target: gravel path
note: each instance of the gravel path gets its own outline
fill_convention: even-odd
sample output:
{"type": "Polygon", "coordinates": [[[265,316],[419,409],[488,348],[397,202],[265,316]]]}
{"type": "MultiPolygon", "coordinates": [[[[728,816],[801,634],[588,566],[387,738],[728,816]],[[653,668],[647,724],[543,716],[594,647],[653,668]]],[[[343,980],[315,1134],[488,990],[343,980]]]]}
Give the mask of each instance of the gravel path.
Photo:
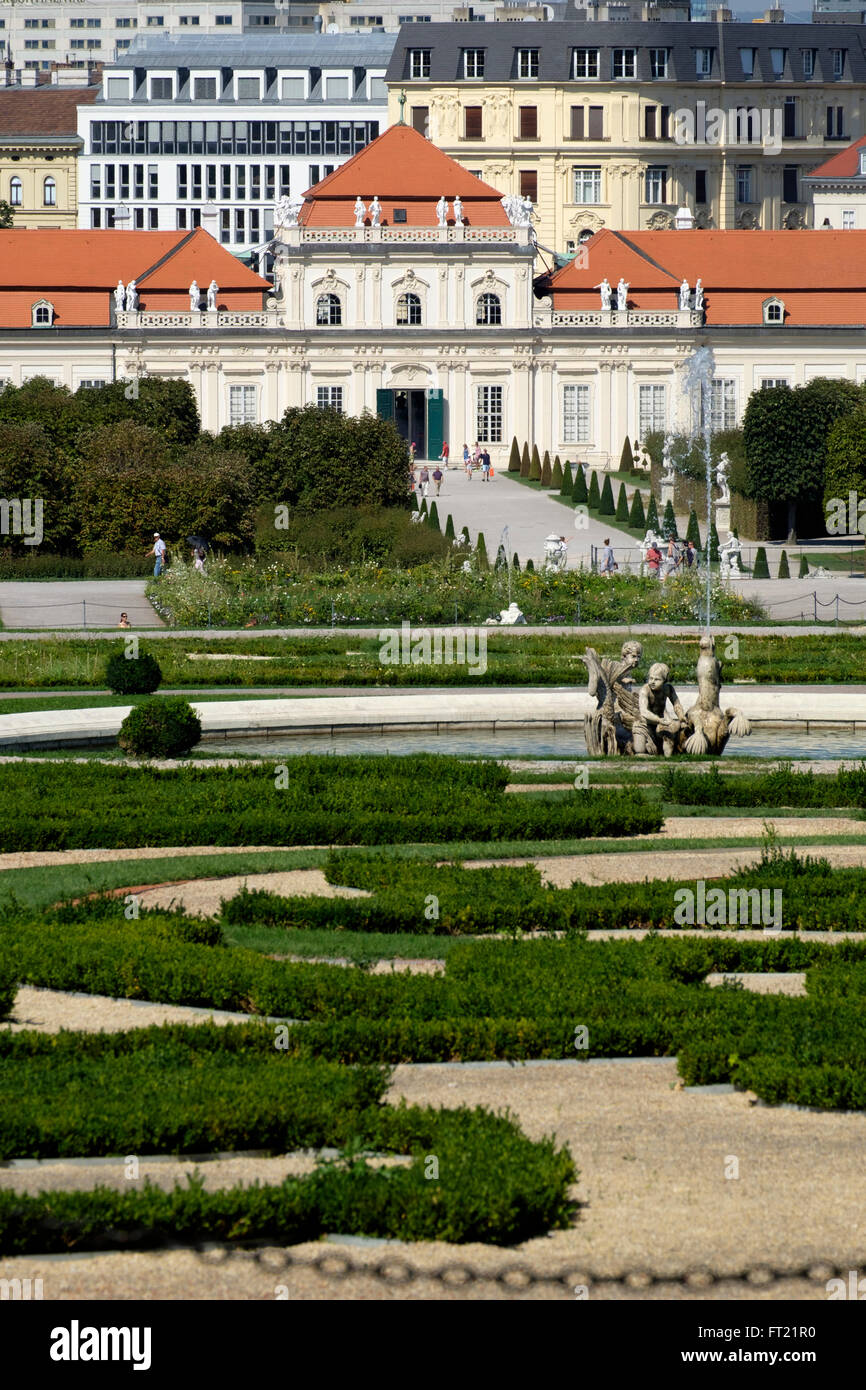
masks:
{"type": "Polygon", "coordinates": [[[329,898],[370,897],[366,890],[330,885],[320,869],[307,869],[257,874],[238,875],[215,879],[199,879],[142,889],[137,894],[143,907],[168,907],[180,904],[188,913],[198,916],[213,916],[219,913],[222,900],[233,897],[245,887],[251,891],[261,889],[283,896],[312,895],[329,898]]]}
{"type": "MultiPolygon", "coordinates": [[[[754,865],[760,858],[758,847],[754,849],[660,851],[650,856],[632,857],[622,852],[602,852],[591,855],[475,860],[465,862],[467,868],[530,864],[537,866],[544,881],[556,887],[569,887],[574,881],[594,886],[610,882],[641,882],[648,880],[710,878],[729,874],[742,867],[754,865]]],[[[863,845],[845,846],[824,845],[813,848],[813,853],[827,859],[835,867],[866,867],[866,841],[863,845]]]]}
{"type": "MultiPolygon", "coordinates": [[[[45,1299],[273,1299],[280,1285],[296,1300],[573,1299],[580,1271],[617,1272],[640,1268],[669,1272],[708,1266],[722,1273],[767,1263],[783,1269],[830,1258],[845,1268],[858,1268],[866,1243],[866,1179],[861,1158],[866,1140],[866,1114],[825,1114],[753,1105],[746,1094],[678,1088],[675,1062],[668,1059],[515,1066],[399,1066],[388,1099],[424,1104],[508,1106],[526,1133],[537,1139],[552,1132],[572,1148],[581,1175],[574,1194],[582,1206],[572,1229],[530,1241],[512,1251],[487,1247],[391,1243],[385,1246],[298,1245],[291,1253],[304,1259],[332,1251],[365,1266],[393,1256],[425,1269],[452,1262],[489,1270],[526,1265],[537,1271],[574,1270],[568,1286],[538,1285],[519,1293],[485,1281],[456,1289],[428,1279],[392,1287],[364,1273],[337,1280],[309,1270],[266,1269],[243,1255],[215,1268],[184,1251],[45,1259],[21,1257],[0,1261],[0,1277],[43,1277],[45,1299]],[[725,1178],[733,1157],[739,1162],[739,1178],[725,1178]]],[[[603,1286],[590,1292],[590,1299],[826,1299],[824,1281],[786,1281],[768,1288],[732,1283],[694,1292],[667,1284],[649,1291],[603,1286]]],[[[286,1160],[232,1159],[221,1175],[250,1180],[267,1161],[275,1173],[286,1160]]],[[[206,1182],[220,1178],[219,1168],[202,1164],[206,1182]]],[[[0,1180],[6,1187],[19,1175],[2,1169],[0,1180]]]]}
{"type": "Polygon", "coordinates": [[[18,990],[10,1019],[0,1024],[0,1031],[8,1030],[14,1032],[31,1029],[52,1033],[65,1029],[87,1032],[114,1032],[166,1023],[201,1023],[209,1020],[221,1024],[250,1021],[251,1015],[189,1006],[169,1005],[142,1000],[116,999],[104,996],[66,993],[49,989],[21,986],[18,990]]]}

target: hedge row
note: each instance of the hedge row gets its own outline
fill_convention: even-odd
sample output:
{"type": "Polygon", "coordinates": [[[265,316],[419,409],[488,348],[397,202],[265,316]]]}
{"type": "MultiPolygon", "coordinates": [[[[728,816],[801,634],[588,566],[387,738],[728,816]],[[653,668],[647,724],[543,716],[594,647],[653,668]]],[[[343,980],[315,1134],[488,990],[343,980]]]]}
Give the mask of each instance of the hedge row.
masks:
{"type": "Polygon", "coordinates": [[[817,774],[810,770],[800,772],[784,762],[769,772],[733,776],[720,774],[714,765],[705,773],[696,773],[673,767],[664,768],[660,784],[662,799],[669,804],[751,806],[759,805],[800,807],[851,806],[866,809],[866,762],[861,761],[857,768],[841,769],[835,774],[817,774]]]}
{"type": "Polygon", "coordinates": [[[363,1112],[356,1141],[413,1155],[412,1164],[373,1169],[360,1158],[320,1165],[308,1178],[288,1178],[279,1186],[248,1185],[207,1193],[199,1176],[167,1193],[147,1183],[141,1190],[115,1191],[102,1186],[91,1192],[43,1192],[33,1197],[10,1191],[0,1191],[0,1251],[6,1255],[104,1249],[115,1240],[124,1247],[205,1240],[271,1239],[280,1244],[313,1240],[332,1230],[380,1238],[509,1244],[569,1226],[574,1211],[567,1190],[577,1176],[570,1154],[547,1140],[530,1142],[510,1119],[478,1109],[442,1110],[402,1107],[363,1112]],[[428,1176],[427,1156],[438,1159],[438,1177],[428,1176]]]}
{"type": "Polygon", "coordinates": [[[661,828],[662,814],[633,791],[523,797],[503,795],[508,772],[496,763],[464,763],[450,756],[421,755],[404,758],[310,756],[291,759],[285,764],[222,768],[196,766],[162,770],[96,763],[80,766],[8,764],[0,768],[0,850],[176,845],[347,844],[467,840],[553,839],[642,834],[661,828]]]}
{"type": "Polygon", "coordinates": [[[543,888],[538,870],[531,866],[467,870],[458,866],[437,866],[374,855],[334,851],[324,867],[329,883],[367,890],[374,895],[366,898],[281,897],[263,890],[245,891],[223,903],[222,920],[231,925],[258,923],[288,930],[321,929],[451,935],[512,931],[586,930],[607,928],[668,929],[703,924],[720,927],[780,926],[790,930],[866,930],[866,869],[833,870],[826,861],[769,856],[763,864],[705,884],[701,915],[696,881],[661,880],[593,886],[576,883],[569,889],[543,888]]]}

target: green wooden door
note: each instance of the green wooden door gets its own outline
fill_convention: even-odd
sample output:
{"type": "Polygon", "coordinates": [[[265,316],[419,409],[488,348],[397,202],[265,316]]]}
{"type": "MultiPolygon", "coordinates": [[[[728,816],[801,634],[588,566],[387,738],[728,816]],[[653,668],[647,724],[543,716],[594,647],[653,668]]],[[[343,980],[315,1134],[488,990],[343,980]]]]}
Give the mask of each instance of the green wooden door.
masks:
{"type": "Polygon", "coordinates": [[[427,457],[434,460],[441,455],[444,438],[444,398],[442,390],[429,389],[426,394],[427,398],[427,457]]]}
{"type": "Polygon", "coordinates": [[[394,420],[394,403],[393,392],[389,389],[376,389],[376,412],[378,417],[384,420],[394,420]]]}

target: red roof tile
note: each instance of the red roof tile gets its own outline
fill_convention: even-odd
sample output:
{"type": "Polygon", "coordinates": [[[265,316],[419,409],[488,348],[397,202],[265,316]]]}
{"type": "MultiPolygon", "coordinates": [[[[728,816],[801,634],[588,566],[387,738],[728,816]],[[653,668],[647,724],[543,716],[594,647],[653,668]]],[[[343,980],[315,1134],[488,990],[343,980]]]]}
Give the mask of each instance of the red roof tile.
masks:
{"type": "Polygon", "coordinates": [[[439,149],[411,126],[395,125],[386,130],[362,150],[305,194],[306,202],[300,216],[301,225],[316,226],[350,227],[354,225],[354,201],[359,195],[367,204],[376,196],[382,205],[382,225],[393,224],[395,207],[406,209],[406,225],[436,227],[435,205],[443,195],[451,202],[458,195],[464,204],[464,221],[475,226],[507,226],[510,222],[500,202],[500,194],[439,149]]]}
{"type": "Polygon", "coordinates": [[[100,91],[99,86],[74,88],[39,87],[31,88],[0,89],[0,141],[15,136],[23,137],[41,135],[60,137],[71,137],[77,135],[77,107],[94,102],[100,91]]]}

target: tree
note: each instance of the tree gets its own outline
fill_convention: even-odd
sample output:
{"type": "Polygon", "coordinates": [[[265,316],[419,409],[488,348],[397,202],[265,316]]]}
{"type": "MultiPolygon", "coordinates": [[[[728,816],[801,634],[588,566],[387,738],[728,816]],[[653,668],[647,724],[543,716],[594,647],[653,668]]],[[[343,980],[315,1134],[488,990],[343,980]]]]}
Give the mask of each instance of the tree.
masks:
{"type": "Polygon", "coordinates": [[[753,579],[769,579],[770,575],[765,547],[761,546],[756,553],[753,570],[753,579]]]}
{"type": "Polygon", "coordinates": [[[652,531],[654,534],[658,534],[660,528],[656,501],[653,493],[650,493],[650,498],[647,511],[646,520],[647,529],[652,531]]]}
{"type": "Polygon", "coordinates": [[[806,555],[801,552],[798,576],[800,579],[809,577],[809,565],[806,555]]]}
{"type": "Polygon", "coordinates": [[[528,573],[532,572],[533,573],[535,572],[535,568],[533,559],[529,558],[526,563],[526,572],[528,573]]]}
{"type": "Polygon", "coordinates": [[[521,567],[518,554],[514,551],[512,558],[512,569],[517,572],[520,572],[521,567]]]}
{"type": "Polygon", "coordinates": [[[618,495],[615,514],[615,518],[617,522],[627,526],[629,522],[629,516],[630,516],[628,499],[625,484],[621,483],[618,495]]]}
{"type": "Polygon", "coordinates": [[[490,569],[486,548],[485,538],[483,532],[479,532],[475,553],[478,563],[479,570],[486,571],[490,569]]]}
{"type": "Polygon", "coordinates": [[[781,553],[778,570],[778,579],[790,579],[790,573],[788,559],[785,549],[781,553]]]}
{"type": "Polygon", "coordinates": [[[787,510],[787,535],[794,535],[797,502],[819,499],[824,494],[826,457],[829,433],[837,420],[852,413],[862,401],[861,390],[851,382],[816,378],[803,387],[778,386],[754,391],[748,401],[743,422],[749,494],[757,500],[784,504],[787,510]]]}
{"type": "Polygon", "coordinates": [[[558,454],[554,462],[551,479],[551,486],[554,491],[561,492],[563,484],[563,470],[558,454]]]}
{"type": "Polygon", "coordinates": [[[709,544],[708,549],[708,558],[710,563],[719,563],[719,538],[714,521],[711,527],[709,544]]]}
{"type": "Polygon", "coordinates": [[[541,477],[541,463],[537,445],[533,444],[531,455],[531,460],[529,477],[530,481],[540,481],[541,477]]]}
{"type": "Polygon", "coordinates": [[[0,545],[18,555],[34,554],[38,547],[54,553],[75,551],[79,540],[79,525],[77,511],[72,502],[72,478],[62,451],[55,446],[43,425],[34,420],[0,420],[0,494],[10,505],[9,535],[0,536],[0,545]],[[19,522],[12,510],[12,499],[16,499],[21,507],[20,532],[16,533],[19,522]]]}
{"type": "Polygon", "coordinates": [[[444,534],[446,539],[452,542],[456,539],[454,525],[452,515],[449,513],[447,517],[444,534]]]}
{"type": "Polygon", "coordinates": [[[633,494],[629,518],[629,528],[643,532],[646,528],[646,520],[641,492],[637,487],[633,494]]]}
{"type": "Polygon", "coordinates": [[[520,476],[528,479],[530,475],[530,456],[528,444],[524,441],[521,458],[520,476]]]}
{"type": "Polygon", "coordinates": [[[0,198],[0,229],[9,229],[13,227],[14,223],[14,219],[13,210],[9,203],[0,198]]]}
{"type": "Polygon", "coordinates": [[[598,511],[600,506],[601,501],[598,481],[598,475],[596,469],[591,469],[590,482],[588,492],[588,505],[590,510],[598,511]]]}
{"type": "Polygon", "coordinates": [[[441,530],[437,504],[435,500],[431,503],[427,519],[430,526],[437,531],[441,530]]]}
{"type": "Polygon", "coordinates": [[[509,461],[507,471],[511,473],[519,473],[521,465],[521,458],[519,446],[516,437],[513,437],[509,457],[509,461]]]}
{"type": "Polygon", "coordinates": [[[628,436],[626,436],[621,454],[620,465],[620,471],[626,471],[631,472],[634,468],[634,461],[631,444],[628,436]]]}
{"type": "Polygon", "coordinates": [[[570,498],[572,497],[573,481],[570,462],[566,461],[563,471],[563,479],[560,494],[561,496],[570,498]]]}
{"type": "Polygon", "coordinates": [[[609,473],[605,473],[604,481],[601,493],[600,501],[598,510],[600,515],[612,517],[615,515],[615,506],[611,481],[609,473]]]}
{"type": "Polygon", "coordinates": [[[281,422],[270,431],[268,451],[257,467],[257,488],[261,500],[291,505],[304,513],[361,505],[408,508],[406,444],[392,423],[368,413],[355,417],[311,406],[288,408],[281,422]]]}
{"type": "Polygon", "coordinates": [[[662,525],[662,533],[665,539],[671,539],[676,540],[678,537],[676,521],[672,503],[669,499],[665,505],[664,514],[662,525]]]}
{"type": "Polygon", "coordinates": [[[541,476],[541,483],[542,487],[550,487],[552,482],[552,469],[549,452],[545,450],[542,461],[541,476]]]}
{"type": "Polygon", "coordinates": [[[586,505],[589,499],[589,495],[587,487],[585,471],[579,462],[575,466],[574,480],[571,492],[572,501],[576,505],[586,505]]]}
{"type": "Polygon", "coordinates": [[[824,503],[827,530],[832,534],[841,536],[857,532],[866,534],[866,406],[862,406],[849,415],[837,420],[829,432],[825,476],[824,503]],[[851,492],[854,496],[852,508],[851,492]]]}
{"type": "Polygon", "coordinates": [[[690,511],[686,535],[686,541],[692,541],[697,550],[701,550],[702,548],[698,517],[693,506],[690,511]]]}

